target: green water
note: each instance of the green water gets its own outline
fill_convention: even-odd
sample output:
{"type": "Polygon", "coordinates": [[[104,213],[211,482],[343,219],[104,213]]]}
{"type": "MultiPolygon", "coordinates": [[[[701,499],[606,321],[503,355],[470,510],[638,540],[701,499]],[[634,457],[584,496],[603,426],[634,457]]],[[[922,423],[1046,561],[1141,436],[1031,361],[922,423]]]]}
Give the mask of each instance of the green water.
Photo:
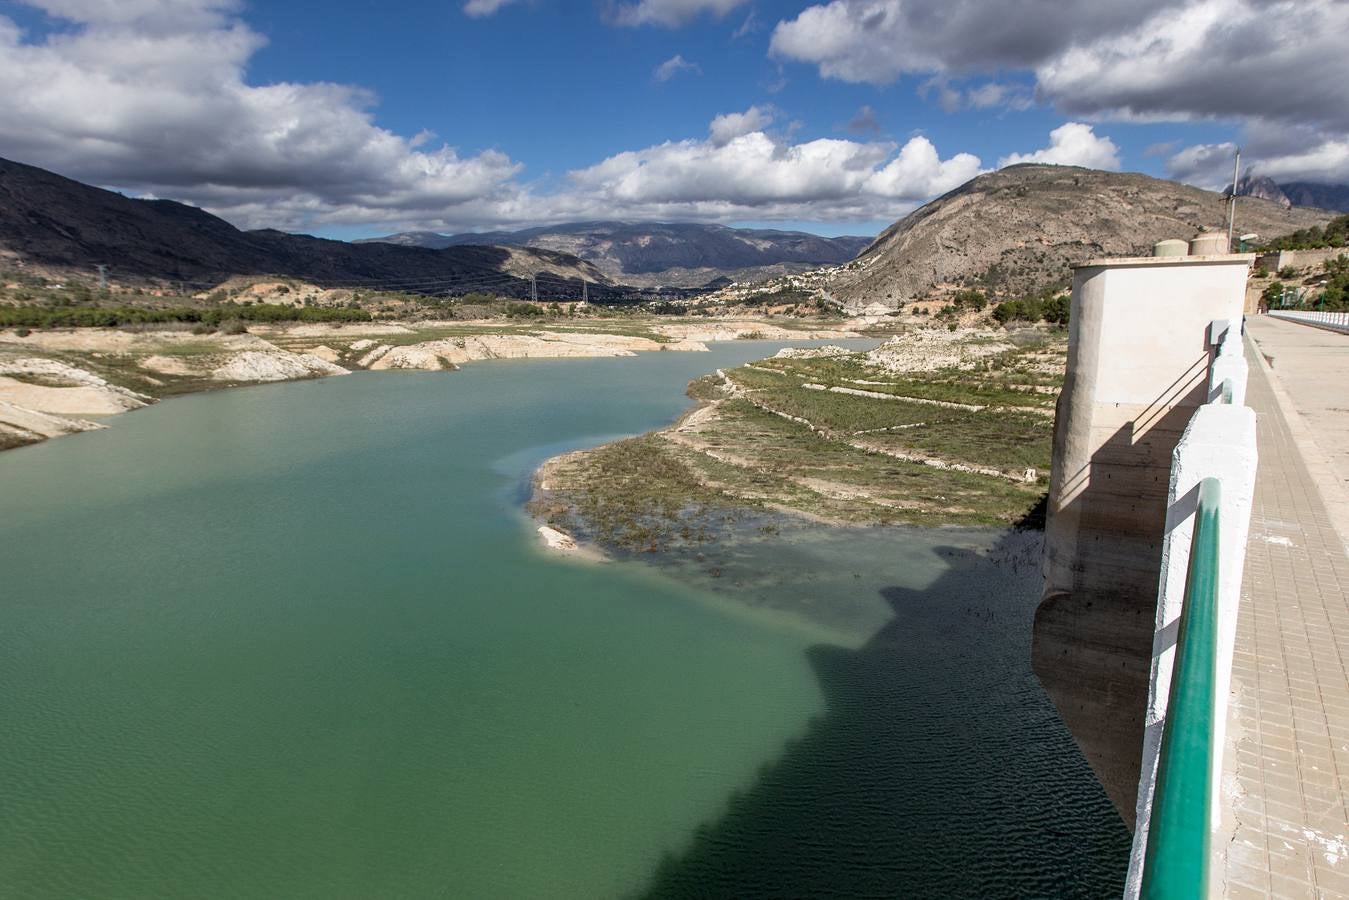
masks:
{"type": "Polygon", "coordinates": [[[547,455],[663,424],[688,405],[681,389],[692,376],[768,354],[776,345],[737,343],[703,354],[655,353],[632,359],[479,363],[456,373],[376,373],[183,397],[117,419],[106,429],[0,455],[0,897],[527,897],[851,895],[945,885],[938,893],[1091,893],[1116,884],[1128,840],[1035,685],[1026,664],[1033,581],[987,563],[994,533],[808,530],[728,548],[716,579],[699,562],[578,564],[541,553],[519,508],[528,472],[547,455]],[[951,840],[991,861],[958,866],[951,840]],[[976,748],[993,742],[1000,759],[986,766],[976,748]]]}

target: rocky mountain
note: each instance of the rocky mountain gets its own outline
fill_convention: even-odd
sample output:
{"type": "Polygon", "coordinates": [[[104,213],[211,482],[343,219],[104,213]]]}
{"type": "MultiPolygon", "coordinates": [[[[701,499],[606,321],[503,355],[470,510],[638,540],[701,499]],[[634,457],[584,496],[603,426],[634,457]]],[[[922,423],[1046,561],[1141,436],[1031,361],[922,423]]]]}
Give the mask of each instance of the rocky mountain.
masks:
{"type": "Polygon", "coordinates": [[[1345,213],[1349,213],[1349,184],[1330,184],[1307,182],[1289,182],[1281,185],[1281,189],[1295,206],[1308,206],[1345,213]]]}
{"type": "Polygon", "coordinates": [[[243,231],[200,209],[168,200],[138,200],[81,183],[33,166],[0,159],[0,267],[23,266],[51,272],[89,274],[100,264],[109,266],[109,275],[118,281],[181,282],[193,287],[209,287],[236,275],[275,275],[296,277],[327,287],[364,287],[432,294],[487,290],[510,296],[529,296],[531,274],[537,274],[540,292],[551,297],[580,296],[582,278],[590,282],[592,298],[621,291],[601,270],[575,256],[547,249],[462,244],[440,250],[380,243],[356,244],[270,230],[243,231]]]}
{"type": "Polygon", "coordinates": [[[412,246],[440,248],[472,243],[519,246],[570,253],[589,261],[614,278],[629,283],[683,287],[701,286],[720,277],[765,277],[763,270],[774,269],[770,274],[847,262],[871,242],[872,238],[851,236],[829,238],[801,232],[680,223],[634,223],[603,221],[570,223],[511,231],[448,235],[431,232],[406,232],[366,241],[412,246]]]}
{"type": "MultiPolygon", "coordinates": [[[[1154,243],[1165,238],[1189,238],[1202,229],[1226,227],[1227,200],[1221,194],[1140,174],[1107,172],[1068,166],[1022,164],[981,175],[908,215],[883,232],[869,248],[830,279],[829,292],[846,304],[894,303],[930,294],[936,288],[963,286],[988,287],[1015,294],[1068,285],[1071,265],[1093,257],[1147,254],[1154,243]]],[[[1283,207],[1277,202],[1252,198],[1237,204],[1237,232],[1256,232],[1266,239],[1330,220],[1331,214],[1322,210],[1283,207]]]]}
{"type": "MultiPolygon", "coordinates": [[[[1278,184],[1272,179],[1266,176],[1258,176],[1246,175],[1237,181],[1236,194],[1240,197],[1251,197],[1274,201],[1285,207],[1290,207],[1294,204],[1278,184]]],[[[1224,195],[1232,194],[1230,186],[1223,191],[1224,195]]],[[[1310,205],[1315,206],[1315,204],[1297,204],[1301,205],[1310,205]]]]}

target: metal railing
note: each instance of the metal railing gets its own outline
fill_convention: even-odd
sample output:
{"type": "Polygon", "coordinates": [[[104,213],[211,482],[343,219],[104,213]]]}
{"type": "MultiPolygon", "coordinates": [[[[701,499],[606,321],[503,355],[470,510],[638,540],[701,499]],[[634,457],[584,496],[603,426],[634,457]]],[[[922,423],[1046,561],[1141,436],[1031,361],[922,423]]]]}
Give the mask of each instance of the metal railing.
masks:
{"type": "Polygon", "coordinates": [[[1147,839],[1141,894],[1142,898],[1204,898],[1209,895],[1212,789],[1216,752],[1214,733],[1217,705],[1219,530],[1221,488],[1217,478],[1205,478],[1200,484],[1183,604],[1176,640],[1176,657],[1158,763],[1157,781],[1147,839]]]}
{"type": "Polygon", "coordinates": [[[1349,333],[1349,312],[1299,311],[1273,310],[1268,314],[1274,317],[1316,326],[1332,330],[1349,333]]]}

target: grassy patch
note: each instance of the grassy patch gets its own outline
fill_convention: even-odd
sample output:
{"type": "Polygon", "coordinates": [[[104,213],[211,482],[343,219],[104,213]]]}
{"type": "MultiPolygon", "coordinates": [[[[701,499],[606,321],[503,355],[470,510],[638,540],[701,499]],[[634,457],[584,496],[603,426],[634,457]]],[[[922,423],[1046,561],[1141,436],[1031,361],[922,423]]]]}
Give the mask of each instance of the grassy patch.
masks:
{"type": "Polygon", "coordinates": [[[680,542],[694,546],[717,538],[720,529],[748,514],[753,525],[775,510],[849,524],[986,525],[1026,524],[1045,493],[1050,455],[1053,395],[1015,388],[1018,383],[1056,390],[1062,379],[1062,344],[1032,336],[973,371],[943,370],[927,376],[888,374],[867,365],[863,354],[829,358],[764,360],[726,373],[745,394],[728,400],[724,382],[712,375],[691,382],[689,396],[715,406],[676,429],[620,442],[572,456],[548,474],[550,490],[539,495],[536,510],[561,528],[621,550],[661,550],[680,542]],[[891,452],[1017,476],[1033,467],[1040,477],[1033,483],[895,458],[891,452]],[[803,381],[853,387],[911,399],[863,397],[802,388],[803,381]],[[915,398],[988,407],[978,411],[914,402],[915,398]],[[855,380],[886,382],[882,385],[856,385],[855,380]],[[809,421],[816,431],[781,414],[809,421]]]}

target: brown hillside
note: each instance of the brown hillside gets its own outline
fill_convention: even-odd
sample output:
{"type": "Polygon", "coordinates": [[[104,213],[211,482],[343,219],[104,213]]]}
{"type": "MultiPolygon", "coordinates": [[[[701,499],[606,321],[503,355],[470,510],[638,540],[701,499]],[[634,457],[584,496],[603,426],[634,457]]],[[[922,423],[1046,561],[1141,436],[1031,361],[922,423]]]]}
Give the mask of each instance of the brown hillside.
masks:
{"type": "MultiPolygon", "coordinates": [[[[988,287],[1011,294],[1023,294],[1068,284],[1070,265],[1093,257],[1147,254],[1154,243],[1165,238],[1191,238],[1199,229],[1226,228],[1226,200],[1221,194],[1140,174],[1106,172],[1077,167],[1025,164],[982,175],[917,210],[885,231],[832,281],[829,289],[838,299],[851,302],[900,301],[926,295],[938,284],[988,287]]],[[[1264,239],[1328,221],[1334,214],[1320,210],[1284,207],[1270,200],[1240,198],[1237,206],[1236,233],[1256,232],[1264,239]]]]}

